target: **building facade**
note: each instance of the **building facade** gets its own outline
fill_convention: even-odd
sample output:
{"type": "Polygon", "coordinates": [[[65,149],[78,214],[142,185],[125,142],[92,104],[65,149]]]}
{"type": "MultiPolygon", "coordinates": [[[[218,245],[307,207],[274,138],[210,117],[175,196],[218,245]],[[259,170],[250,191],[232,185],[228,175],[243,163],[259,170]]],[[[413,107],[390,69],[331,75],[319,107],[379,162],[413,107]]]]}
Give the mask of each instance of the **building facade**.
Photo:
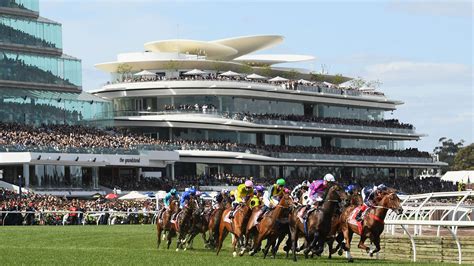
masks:
{"type": "Polygon", "coordinates": [[[346,178],[365,175],[402,176],[416,176],[421,169],[436,168],[441,164],[432,160],[429,154],[412,149],[404,149],[404,142],[419,140],[422,135],[416,132],[415,127],[392,118],[391,114],[402,102],[390,99],[382,93],[369,88],[353,88],[347,85],[350,78],[334,75],[315,74],[303,69],[279,67],[283,63],[293,63],[315,59],[305,55],[255,55],[251,53],[282,43],[284,37],[276,35],[238,37],[214,41],[180,40],[168,40],[145,43],[145,52],[119,54],[116,61],[98,64],[96,68],[111,73],[111,81],[93,94],[113,101],[114,124],[163,141],[174,147],[180,155],[180,161],[176,165],[176,175],[216,175],[226,173],[258,177],[299,177],[316,178],[329,171],[346,178]]]}

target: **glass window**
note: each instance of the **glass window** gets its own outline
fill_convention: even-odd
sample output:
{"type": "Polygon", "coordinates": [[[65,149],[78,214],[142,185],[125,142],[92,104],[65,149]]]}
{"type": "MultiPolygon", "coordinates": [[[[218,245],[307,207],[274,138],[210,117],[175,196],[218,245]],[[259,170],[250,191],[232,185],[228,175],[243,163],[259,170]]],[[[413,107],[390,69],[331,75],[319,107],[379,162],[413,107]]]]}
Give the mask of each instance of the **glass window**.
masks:
{"type": "Polygon", "coordinates": [[[15,8],[33,11],[35,12],[39,12],[39,0],[6,0],[8,1],[3,0],[1,1],[0,2],[0,7],[15,8]]]}
{"type": "Polygon", "coordinates": [[[36,46],[50,48],[55,48],[62,49],[62,30],[60,24],[42,22],[28,19],[14,18],[12,17],[0,16],[0,42],[24,45],[36,46]]]}

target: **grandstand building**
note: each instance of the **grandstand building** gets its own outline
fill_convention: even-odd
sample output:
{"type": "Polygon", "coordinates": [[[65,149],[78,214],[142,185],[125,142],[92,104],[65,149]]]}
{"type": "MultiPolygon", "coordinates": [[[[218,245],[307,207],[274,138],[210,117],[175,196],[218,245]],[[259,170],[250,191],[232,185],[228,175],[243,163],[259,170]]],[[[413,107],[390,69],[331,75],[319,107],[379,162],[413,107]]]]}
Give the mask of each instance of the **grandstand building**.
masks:
{"type": "MultiPolygon", "coordinates": [[[[2,126],[9,127],[9,123],[28,125],[54,124],[87,125],[99,120],[102,126],[110,125],[111,117],[105,116],[111,113],[111,105],[109,101],[82,91],[81,60],[63,53],[62,34],[61,24],[40,16],[39,0],[1,0],[0,5],[0,121],[2,126]]],[[[59,150],[54,147],[27,147],[12,143],[0,146],[0,185],[19,184],[40,190],[51,189],[99,190],[99,176],[114,173],[118,176],[135,177],[140,176],[137,166],[166,167],[167,163],[178,159],[177,153],[168,151],[157,151],[144,153],[137,150],[97,149],[75,149],[59,150]]]]}
{"type": "Polygon", "coordinates": [[[352,88],[346,85],[350,79],[339,75],[327,75],[311,73],[305,69],[281,67],[280,64],[312,60],[313,56],[299,55],[252,54],[258,51],[278,45],[285,38],[277,35],[239,37],[210,41],[186,40],[165,40],[146,43],[144,52],[118,54],[116,61],[98,64],[97,68],[111,74],[111,82],[92,93],[112,102],[115,126],[129,129],[135,132],[169,142],[170,148],[179,152],[179,161],[174,166],[176,176],[213,175],[231,173],[244,176],[263,177],[299,177],[316,178],[329,171],[342,178],[367,175],[378,176],[416,176],[419,169],[438,168],[440,163],[433,160],[429,154],[410,149],[404,150],[404,142],[419,140],[421,136],[413,126],[387,118],[402,102],[391,99],[382,93],[372,89],[352,88]]]}

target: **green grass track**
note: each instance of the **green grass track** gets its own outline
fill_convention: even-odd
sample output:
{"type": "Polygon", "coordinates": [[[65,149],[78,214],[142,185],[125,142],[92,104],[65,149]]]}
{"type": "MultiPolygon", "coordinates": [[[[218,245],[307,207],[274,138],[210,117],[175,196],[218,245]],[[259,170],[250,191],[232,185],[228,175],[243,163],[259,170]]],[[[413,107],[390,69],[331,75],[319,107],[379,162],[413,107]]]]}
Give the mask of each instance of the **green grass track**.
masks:
{"type": "MultiPolygon", "coordinates": [[[[203,248],[203,244],[200,235],[196,239],[193,250],[175,252],[175,241],[173,241],[171,250],[164,249],[163,244],[159,251],[156,247],[156,232],[154,227],[150,225],[118,225],[114,226],[30,226],[0,227],[0,265],[153,265],[286,265],[342,264],[347,264],[346,259],[337,255],[331,260],[324,258],[305,259],[300,256],[297,264],[285,258],[284,254],[279,253],[276,259],[263,259],[261,252],[254,257],[246,256],[233,258],[230,246],[230,237],[226,239],[226,244],[220,255],[216,257],[215,252],[203,248]]],[[[355,256],[356,261],[353,265],[379,264],[388,265],[411,264],[406,261],[389,261],[369,259],[359,259],[355,256]]]]}

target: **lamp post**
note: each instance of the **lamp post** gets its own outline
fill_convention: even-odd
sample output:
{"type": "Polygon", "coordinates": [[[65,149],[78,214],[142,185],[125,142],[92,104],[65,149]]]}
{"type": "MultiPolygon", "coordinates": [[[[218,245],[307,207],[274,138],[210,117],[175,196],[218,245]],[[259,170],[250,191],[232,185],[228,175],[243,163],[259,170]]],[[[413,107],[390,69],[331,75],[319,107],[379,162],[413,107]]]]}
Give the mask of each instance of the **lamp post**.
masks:
{"type": "Polygon", "coordinates": [[[22,175],[18,175],[19,192],[19,200],[21,200],[22,190],[22,175]]]}

